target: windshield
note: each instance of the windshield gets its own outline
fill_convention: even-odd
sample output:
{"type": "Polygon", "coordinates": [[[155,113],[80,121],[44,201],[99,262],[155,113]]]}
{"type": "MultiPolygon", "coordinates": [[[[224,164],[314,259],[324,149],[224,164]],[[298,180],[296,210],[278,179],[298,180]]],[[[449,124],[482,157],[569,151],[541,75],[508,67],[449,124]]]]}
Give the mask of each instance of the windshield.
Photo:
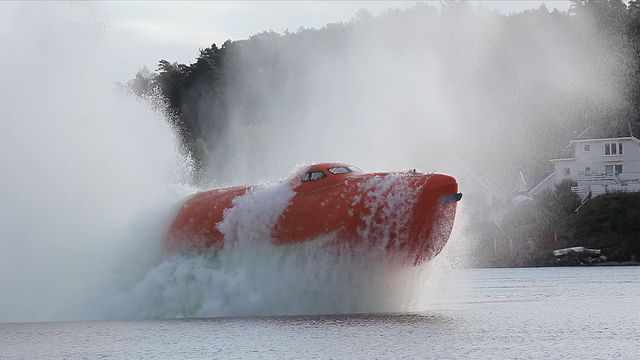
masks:
{"type": "Polygon", "coordinates": [[[339,167],[333,167],[328,169],[328,171],[335,175],[339,174],[354,173],[361,173],[362,171],[358,168],[354,166],[341,166],[339,167]]]}
{"type": "Polygon", "coordinates": [[[335,175],[338,174],[343,174],[352,172],[349,168],[345,167],[331,167],[333,168],[329,168],[328,171],[335,175]]]}

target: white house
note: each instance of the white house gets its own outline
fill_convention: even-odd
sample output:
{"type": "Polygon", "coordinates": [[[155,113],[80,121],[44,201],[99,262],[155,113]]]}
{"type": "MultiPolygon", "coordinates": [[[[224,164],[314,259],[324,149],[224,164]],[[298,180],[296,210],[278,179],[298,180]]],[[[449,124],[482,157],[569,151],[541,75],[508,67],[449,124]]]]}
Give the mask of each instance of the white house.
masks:
{"type": "Polygon", "coordinates": [[[570,158],[549,160],[554,164],[554,171],[529,193],[534,195],[553,185],[557,185],[564,180],[569,179],[577,183],[572,189],[580,195],[583,199],[590,194],[594,196],[609,192],[624,191],[640,191],[640,140],[635,137],[626,137],[595,139],[573,140],[569,144],[573,148],[574,156],[570,158]]]}

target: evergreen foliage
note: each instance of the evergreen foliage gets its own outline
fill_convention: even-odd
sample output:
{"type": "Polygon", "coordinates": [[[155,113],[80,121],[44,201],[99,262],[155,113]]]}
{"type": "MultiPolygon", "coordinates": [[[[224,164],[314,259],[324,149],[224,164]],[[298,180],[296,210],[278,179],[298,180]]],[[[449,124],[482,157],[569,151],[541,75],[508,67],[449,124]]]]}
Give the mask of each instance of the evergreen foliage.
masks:
{"type": "Polygon", "coordinates": [[[584,246],[602,249],[610,261],[627,261],[640,259],[640,221],[640,193],[611,193],[598,196],[586,203],[575,216],[575,236],[568,245],[575,246],[584,246]]]}
{"type": "MultiPolygon", "coordinates": [[[[445,41],[474,41],[462,35],[448,39],[433,33],[435,28],[447,29],[448,23],[467,24],[462,19],[480,14],[500,20],[508,37],[498,38],[482,66],[491,65],[484,73],[451,64],[458,73],[447,74],[454,82],[457,76],[468,78],[478,77],[476,82],[487,82],[487,88],[504,88],[505,93],[490,93],[488,97],[510,99],[508,103],[487,108],[487,104],[467,104],[469,113],[459,113],[462,123],[461,137],[479,132],[478,125],[487,127],[488,122],[504,121],[488,126],[502,132],[521,126],[518,132],[537,136],[527,139],[527,146],[504,144],[525,153],[520,154],[529,177],[535,182],[548,166],[547,159],[555,155],[549,149],[560,148],[572,133],[591,126],[593,134],[627,135],[631,127],[640,134],[640,0],[631,0],[627,6],[620,0],[584,0],[573,2],[568,13],[550,11],[545,7],[516,14],[504,15],[481,8],[475,9],[463,2],[445,1],[440,12],[434,7],[420,3],[407,10],[391,9],[379,16],[374,17],[364,10],[357,13],[351,22],[331,24],[319,30],[302,28],[295,32],[276,33],[272,31],[260,33],[246,40],[226,41],[220,48],[215,44],[201,50],[195,62],[188,65],[161,60],[153,73],[143,68],[128,85],[136,94],[145,95],[157,90],[164,97],[174,115],[171,119],[185,147],[189,151],[199,167],[207,167],[207,156],[231,122],[241,122],[251,125],[259,125],[264,117],[260,112],[265,102],[280,99],[282,108],[289,102],[305,103],[304,94],[291,94],[291,83],[312,84],[314,73],[313,65],[326,59],[328,63],[345,60],[336,54],[348,53],[348,42],[365,34],[379,36],[381,45],[391,52],[420,52],[393,40],[393,36],[413,36],[418,48],[427,42],[432,49],[442,49],[445,41]],[[517,83],[518,75],[514,63],[535,57],[543,43],[528,43],[531,24],[559,29],[566,39],[548,39],[548,44],[606,42],[606,49],[614,49],[616,55],[594,51],[592,57],[574,65],[578,71],[600,74],[602,80],[622,84],[624,97],[613,107],[598,103],[597,96],[593,94],[562,99],[540,84],[517,83]],[[579,117],[558,119],[563,115],[555,110],[568,102],[583,110],[579,117]],[[588,19],[595,23],[600,36],[596,38],[587,38],[579,19],[588,19]],[[506,72],[505,78],[513,77],[514,84],[491,83],[497,80],[493,68],[506,72]],[[590,67],[608,62],[610,72],[590,67]],[[403,29],[395,34],[387,32],[389,24],[403,29]],[[240,100],[243,106],[232,106],[240,100]],[[481,112],[473,109],[478,106],[483,107],[481,112]],[[549,142],[558,145],[550,148],[549,142]]],[[[505,159],[505,177],[511,178],[517,164],[509,165],[505,159]]],[[[472,43],[459,43],[461,57],[472,43]]],[[[455,83],[452,88],[463,100],[465,88],[456,90],[455,83]]],[[[538,71],[554,64],[544,64],[528,70],[538,71]]],[[[482,26],[471,21],[468,26],[482,26]]],[[[381,76],[381,86],[387,80],[381,76]]],[[[562,71],[571,73],[571,68],[562,71]]]]}
{"type": "Polygon", "coordinates": [[[581,208],[579,198],[570,188],[576,184],[565,180],[555,190],[544,193],[534,200],[510,210],[503,220],[502,227],[516,245],[510,258],[506,262],[512,265],[536,265],[553,264],[551,250],[560,248],[583,247],[600,249],[609,261],[637,261],[640,256],[640,220],[640,193],[609,193],[598,196],[588,201],[581,208]]]}

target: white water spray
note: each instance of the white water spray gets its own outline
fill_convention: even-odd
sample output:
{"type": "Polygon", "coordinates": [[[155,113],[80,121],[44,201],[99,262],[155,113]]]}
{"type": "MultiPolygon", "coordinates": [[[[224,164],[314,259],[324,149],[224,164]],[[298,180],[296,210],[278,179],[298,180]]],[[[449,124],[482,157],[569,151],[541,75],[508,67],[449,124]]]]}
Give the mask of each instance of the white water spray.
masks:
{"type": "Polygon", "coordinates": [[[123,270],[123,264],[144,263],[158,254],[171,205],[182,197],[180,189],[170,184],[183,174],[182,163],[172,131],[159,110],[115,91],[113,82],[104,76],[108,61],[114,61],[113,56],[103,49],[101,20],[84,5],[26,4],[14,8],[14,19],[0,35],[4,55],[0,59],[0,65],[5,71],[0,87],[0,170],[0,290],[0,321],[64,320],[101,317],[96,311],[96,302],[108,294],[108,283],[123,270]]]}
{"type": "Polygon", "coordinates": [[[176,140],[160,109],[114,91],[111,81],[104,76],[106,62],[114,56],[100,49],[102,29],[90,7],[27,6],[20,9],[20,24],[11,24],[12,33],[2,33],[2,44],[12,56],[1,59],[2,65],[17,68],[0,86],[2,96],[0,154],[2,202],[0,206],[0,274],[0,321],[29,321],[197,316],[331,313],[398,310],[406,308],[408,286],[394,275],[401,271],[389,263],[374,262],[365,252],[356,256],[327,256],[330,236],[299,245],[275,247],[270,242],[271,229],[292,195],[291,189],[280,183],[258,185],[238,200],[218,228],[234,243],[215,256],[165,257],[162,253],[163,238],[179,201],[195,190],[179,184],[187,170],[177,148],[176,140]]]}
{"type": "MultiPolygon", "coordinates": [[[[347,247],[336,248],[334,233],[294,245],[273,245],[271,234],[278,218],[294,194],[285,181],[254,186],[246,194],[235,199],[233,208],[226,211],[225,219],[217,226],[225,236],[225,248],[213,254],[173,256],[160,262],[131,285],[115,290],[109,300],[109,318],[169,317],[306,314],[381,312],[405,311],[413,308],[416,291],[420,286],[424,269],[407,267],[404,259],[388,253],[384,247],[372,248],[365,244],[360,248],[347,247]]],[[[406,204],[406,198],[391,200],[389,206],[406,204]]],[[[372,204],[379,207],[380,200],[372,197],[372,204]]],[[[380,215],[395,218],[397,214],[385,214],[383,210],[380,215]]],[[[378,188],[380,181],[369,185],[378,188]]]]}
{"type": "MultiPolygon", "coordinates": [[[[57,320],[394,311],[423,309],[424,279],[424,275],[445,267],[446,256],[440,256],[431,265],[409,269],[396,267],[393,258],[381,262],[365,253],[355,256],[326,256],[330,236],[299,245],[273,247],[267,233],[291,193],[277,185],[261,185],[240,199],[220,227],[225,234],[236,239],[237,246],[226,248],[216,256],[162,257],[162,241],[176,204],[192,189],[176,184],[185,170],[174,137],[160,111],[113,92],[110,80],[103,77],[106,62],[119,59],[101,48],[102,21],[85,5],[36,7],[26,4],[0,34],[4,56],[0,58],[2,69],[9,69],[0,84],[0,198],[0,321],[57,320]]],[[[238,118],[232,118],[224,141],[219,141],[213,160],[224,173],[219,177],[231,182],[260,182],[279,175],[301,160],[350,161],[375,171],[420,165],[433,168],[456,147],[474,156],[491,137],[490,126],[480,126],[494,115],[490,106],[503,88],[514,88],[516,94],[545,93],[526,89],[536,76],[514,84],[486,62],[488,45],[510,34],[500,34],[501,22],[482,24],[483,18],[471,18],[477,27],[462,26],[466,19],[454,19],[451,32],[442,24],[433,28],[433,40],[444,39],[462,29],[461,43],[435,41],[423,47],[412,47],[419,39],[403,35],[411,23],[403,20],[380,27],[374,34],[355,32],[344,42],[345,53],[337,59],[310,58],[301,76],[275,93],[273,83],[263,83],[263,107],[254,111],[264,117],[259,131],[252,131],[238,118]],[[387,44],[403,45],[410,56],[380,46],[380,38],[387,44]],[[487,77],[475,77],[477,63],[488,67],[487,77]],[[486,78],[498,80],[485,96],[486,78]],[[467,49],[466,56],[458,56],[458,49],[467,49]],[[477,44],[468,49],[461,44],[477,44]]],[[[577,68],[569,79],[556,75],[559,92],[558,100],[590,88],[609,89],[588,75],[598,72],[577,68]]],[[[562,44],[538,54],[564,64],[573,64],[573,56],[562,53],[562,44]]],[[[230,112],[241,114],[242,97],[237,96],[230,112]]],[[[519,105],[514,112],[497,112],[502,118],[518,118],[519,105]]],[[[513,64],[519,64],[521,50],[515,46],[513,64]]],[[[443,255],[456,252],[447,246],[443,255]]]]}

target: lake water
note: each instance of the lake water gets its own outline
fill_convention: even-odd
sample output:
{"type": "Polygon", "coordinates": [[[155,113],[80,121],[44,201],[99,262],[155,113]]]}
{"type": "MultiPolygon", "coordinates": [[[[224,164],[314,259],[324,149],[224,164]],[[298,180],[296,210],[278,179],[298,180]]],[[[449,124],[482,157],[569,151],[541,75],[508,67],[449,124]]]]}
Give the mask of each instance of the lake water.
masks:
{"type": "Polygon", "coordinates": [[[534,359],[545,358],[640,359],[640,267],[572,267],[565,268],[474,269],[453,271],[443,274],[435,286],[430,287],[425,311],[406,314],[376,314],[188,319],[166,320],[0,324],[0,359],[98,358],[230,358],[319,359],[338,358],[361,359],[384,358],[459,358],[490,359],[503,358],[534,359]]]}

